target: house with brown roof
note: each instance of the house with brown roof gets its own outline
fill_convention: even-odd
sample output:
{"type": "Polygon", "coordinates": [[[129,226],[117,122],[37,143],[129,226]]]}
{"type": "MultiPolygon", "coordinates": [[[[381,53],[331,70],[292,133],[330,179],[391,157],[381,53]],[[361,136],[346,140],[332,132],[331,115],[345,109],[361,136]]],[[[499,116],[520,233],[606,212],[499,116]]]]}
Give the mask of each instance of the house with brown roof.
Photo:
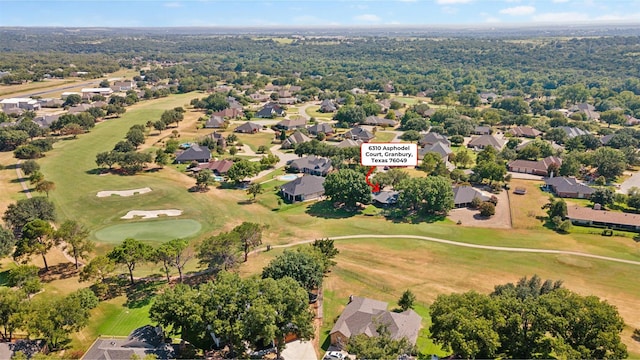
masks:
{"type": "Polygon", "coordinates": [[[193,144],[186,150],[180,153],[176,156],[175,161],[177,164],[188,163],[195,161],[199,163],[205,163],[209,162],[211,158],[211,154],[210,150],[206,147],[193,144]]]}
{"type": "Polygon", "coordinates": [[[224,117],[213,115],[212,115],[210,119],[205,122],[204,128],[222,128],[225,126],[225,122],[224,117]]]}
{"type": "Polygon", "coordinates": [[[360,147],[363,142],[364,144],[364,141],[360,140],[354,140],[349,138],[345,138],[343,141],[339,142],[336,146],[338,148],[358,147],[360,147]]]}
{"type": "Polygon", "coordinates": [[[256,93],[253,93],[248,96],[254,101],[259,102],[266,102],[270,100],[270,95],[266,94],[256,93]]]}
{"type": "Polygon", "coordinates": [[[333,134],[335,131],[331,125],[330,123],[317,123],[307,128],[308,132],[313,135],[317,135],[322,132],[326,135],[333,134]]]}
{"type": "Polygon", "coordinates": [[[376,126],[391,127],[395,127],[398,123],[394,120],[382,118],[375,116],[367,116],[362,124],[376,126]]]}
{"type": "Polygon", "coordinates": [[[322,101],[322,102],[319,109],[319,112],[326,113],[336,112],[337,108],[336,104],[330,99],[326,99],[322,101]]]}
{"type": "Polygon", "coordinates": [[[430,152],[435,153],[439,155],[443,161],[448,161],[450,156],[453,152],[447,144],[442,142],[437,142],[430,145],[426,145],[418,150],[418,158],[419,160],[423,159],[426,154],[430,152]]]}
{"type": "Polygon", "coordinates": [[[228,108],[223,110],[212,113],[212,116],[220,116],[224,118],[234,118],[243,117],[244,113],[242,109],[232,108],[228,108]]]}
{"type": "Polygon", "coordinates": [[[223,134],[222,134],[215,131],[211,133],[204,136],[203,139],[207,139],[208,138],[212,140],[216,141],[216,143],[219,147],[226,148],[227,143],[225,138],[223,134]]]}
{"type": "Polygon", "coordinates": [[[306,119],[302,117],[298,117],[294,119],[286,119],[279,122],[275,125],[276,128],[286,130],[290,130],[303,128],[305,127],[307,123],[307,119],[306,119]]]}
{"type": "Polygon", "coordinates": [[[487,126],[476,126],[474,129],[473,133],[476,135],[490,135],[491,133],[491,127],[487,126]]]}
{"type": "Polygon", "coordinates": [[[367,142],[371,140],[375,137],[375,135],[369,131],[363,128],[358,126],[351,129],[345,133],[343,135],[345,139],[360,140],[364,142],[367,142]]]}
{"type": "Polygon", "coordinates": [[[344,349],[351,337],[357,335],[363,334],[369,337],[374,337],[379,335],[377,331],[379,325],[385,325],[392,339],[397,340],[405,337],[412,345],[415,345],[421,326],[422,318],[412,309],[402,312],[387,311],[388,303],[372,299],[354,296],[350,296],[350,301],[344,309],[330,332],[331,345],[344,349]]]}
{"type": "Polygon", "coordinates": [[[293,148],[298,144],[300,144],[306,142],[311,141],[311,139],[300,131],[296,131],[291,135],[284,140],[281,146],[282,149],[289,149],[293,148]]]}
{"type": "Polygon", "coordinates": [[[442,135],[438,133],[433,132],[429,132],[429,133],[422,135],[420,139],[418,140],[418,144],[422,146],[428,145],[432,145],[439,142],[446,144],[447,146],[451,146],[451,142],[449,141],[445,135],[442,135]]]}
{"type": "Polygon", "coordinates": [[[606,227],[612,229],[618,229],[628,231],[640,231],[640,214],[635,214],[609,211],[605,210],[598,210],[577,206],[569,206],[567,209],[567,218],[575,225],[606,227]]]}
{"type": "Polygon", "coordinates": [[[211,161],[207,163],[201,164],[198,166],[191,169],[193,171],[200,171],[206,169],[211,170],[215,175],[222,176],[226,174],[233,164],[233,161],[226,159],[222,159],[224,160],[219,160],[211,161]]]}
{"type": "Polygon", "coordinates": [[[470,148],[479,149],[483,149],[489,146],[494,147],[498,151],[502,151],[508,140],[500,139],[493,135],[483,135],[478,137],[475,137],[466,145],[470,148]]]}
{"type": "Polygon", "coordinates": [[[544,176],[549,176],[548,170],[550,165],[554,164],[558,166],[558,167],[562,164],[562,160],[559,158],[554,156],[550,156],[536,161],[517,159],[508,163],[508,170],[513,172],[530,174],[544,176]]]}
{"type": "Polygon", "coordinates": [[[249,122],[245,122],[234,129],[234,132],[245,133],[251,134],[259,132],[262,128],[262,125],[255,123],[249,122]]]}
{"type": "Polygon", "coordinates": [[[555,177],[551,178],[545,178],[545,187],[560,197],[567,198],[589,198],[596,190],[580,182],[579,183],[575,177],[555,177]]]}
{"type": "Polygon", "coordinates": [[[528,126],[518,126],[509,130],[509,133],[517,137],[536,138],[542,134],[542,132],[538,130],[528,126]]]}

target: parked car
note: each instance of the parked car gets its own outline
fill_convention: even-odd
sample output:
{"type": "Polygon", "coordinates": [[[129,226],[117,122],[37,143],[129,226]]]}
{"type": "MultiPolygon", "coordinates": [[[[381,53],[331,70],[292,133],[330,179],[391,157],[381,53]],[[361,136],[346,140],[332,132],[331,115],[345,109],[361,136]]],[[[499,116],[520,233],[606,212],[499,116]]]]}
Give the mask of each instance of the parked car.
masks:
{"type": "Polygon", "coordinates": [[[342,360],[345,358],[344,354],[338,351],[330,351],[326,353],[323,359],[324,360],[342,360]]]}

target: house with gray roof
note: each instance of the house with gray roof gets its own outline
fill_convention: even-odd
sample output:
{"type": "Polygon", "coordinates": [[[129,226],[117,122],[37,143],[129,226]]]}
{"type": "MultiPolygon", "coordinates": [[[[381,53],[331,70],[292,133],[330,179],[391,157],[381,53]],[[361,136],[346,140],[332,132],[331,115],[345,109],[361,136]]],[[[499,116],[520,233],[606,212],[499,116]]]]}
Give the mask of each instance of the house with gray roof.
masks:
{"type": "Polygon", "coordinates": [[[304,117],[298,117],[294,119],[286,119],[279,122],[275,125],[276,128],[286,130],[290,130],[302,128],[306,127],[307,121],[304,117]]]}
{"type": "Polygon", "coordinates": [[[362,124],[374,126],[391,127],[395,127],[398,123],[394,120],[388,119],[375,116],[367,116],[362,124]]]}
{"type": "Polygon", "coordinates": [[[323,100],[320,106],[319,111],[323,113],[329,113],[334,112],[338,109],[336,105],[333,101],[329,99],[324,99],[326,100],[323,100]]]}
{"type": "Polygon", "coordinates": [[[422,146],[428,145],[432,145],[439,142],[442,143],[446,144],[447,146],[451,146],[451,142],[448,140],[446,136],[438,133],[432,132],[428,132],[430,133],[425,134],[424,133],[418,141],[418,144],[422,146]]]}
{"type": "Polygon", "coordinates": [[[470,148],[479,149],[483,149],[489,146],[494,147],[497,151],[501,151],[508,141],[504,139],[500,139],[493,135],[482,135],[478,137],[475,137],[466,145],[470,148]]]}
{"type": "Polygon", "coordinates": [[[558,157],[554,156],[550,156],[536,161],[517,159],[512,161],[508,163],[508,170],[513,172],[530,174],[544,176],[549,176],[548,169],[553,164],[557,165],[558,167],[562,164],[562,160],[558,157]]]}
{"type": "Polygon", "coordinates": [[[454,198],[454,206],[457,208],[469,207],[471,204],[474,198],[478,198],[483,201],[489,201],[490,197],[486,195],[481,191],[473,187],[469,186],[458,186],[453,188],[454,198]]]}
{"type": "Polygon", "coordinates": [[[600,113],[596,111],[595,107],[593,105],[586,103],[581,103],[573,106],[568,110],[573,113],[577,113],[581,112],[585,114],[588,120],[598,120],[600,117],[600,113]]]}
{"type": "Polygon", "coordinates": [[[538,130],[528,126],[517,126],[509,130],[509,133],[517,137],[535,138],[541,135],[543,133],[542,132],[538,130]]]}
{"type": "Polygon", "coordinates": [[[310,175],[305,175],[281,186],[281,193],[284,199],[291,202],[297,202],[316,199],[324,195],[324,185],[325,178],[320,176],[310,175]]]}
{"type": "Polygon", "coordinates": [[[580,128],[574,127],[564,126],[560,127],[559,128],[563,130],[567,136],[567,138],[573,138],[578,136],[591,134],[589,131],[580,129],[580,128]]]}
{"type": "Polygon", "coordinates": [[[367,142],[371,140],[375,137],[375,135],[369,131],[363,128],[363,127],[358,126],[353,128],[348,131],[343,135],[345,139],[360,140],[364,142],[367,142]]]}
{"type": "Polygon", "coordinates": [[[307,128],[308,132],[313,135],[317,135],[321,132],[325,134],[325,135],[332,134],[336,131],[333,128],[330,123],[317,123],[307,128]]]}
{"type": "Polygon", "coordinates": [[[395,340],[405,338],[413,345],[415,345],[421,326],[422,318],[414,311],[410,309],[403,312],[393,312],[387,310],[388,303],[372,299],[355,296],[351,296],[350,301],[344,309],[330,332],[331,345],[344,349],[351,337],[362,334],[371,337],[378,336],[377,329],[379,325],[386,325],[391,338],[395,340]]]}
{"type": "Polygon", "coordinates": [[[311,139],[300,131],[296,131],[291,135],[284,140],[281,146],[282,149],[289,149],[293,148],[298,144],[306,142],[311,141],[311,139]]]}
{"type": "Polygon", "coordinates": [[[341,148],[356,147],[360,147],[363,142],[362,140],[355,140],[347,138],[337,144],[336,147],[341,148]]]}
{"type": "Polygon", "coordinates": [[[127,338],[103,337],[97,338],[81,359],[92,360],[108,360],[140,358],[153,354],[159,359],[167,359],[175,357],[175,350],[171,344],[166,343],[161,326],[154,327],[150,325],[146,325],[133,331],[127,338]]]}
{"type": "Polygon", "coordinates": [[[234,132],[245,133],[251,134],[259,132],[262,128],[262,125],[255,123],[249,122],[245,122],[234,129],[234,132]]]}
{"type": "Polygon", "coordinates": [[[399,195],[399,191],[391,190],[384,190],[377,193],[373,193],[373,205],[381,207],[388,207],[397,203],[399,195]]]}
{"type": "Polygon", "coordinates": [[[310,155],[308,156],[292,160],[289,164],[289,170],[297,172],[301,172],[307,174],[321,176],[326,176],[332,168],[332,163],[330,159],[322,157],[318,157],[314,155],[310,155]]]}
{"type": "Polygon", "coordinates": [[[474,129],[473,133],[476,135],[490,135],[491,133],[491,127],[487,126],[476,126],[474,129]]]}
{"type": "Polygon", "coordinates": [[[207,120],[204,126],[204,128],[221,128],[225,126],[225,122],[224,117],[215,115],[212,115],[209,120],[207,120]]]}
{"type": "Polygon", "coordinates": [[[57,120],[60,116],[61,115],[44,115],[40,116],[36,116],[33,120],[33,122],[37,124],[39,127],[44,128],[49,128],[53,122],[57,120]]]}
{"type": "Polygon", "coordinates": [[[175,162],[179,164],[186,163],[190,163],[194,161],[201,163],[205,163],[211,161],[211,154],[210,150],[206,147],[200,146],[197,144],[193,144],[186,150],[176,156],[175,162]]]}
{"type": "Polygon", "coordinates": [[[422,160],[427,153],[432,152],[438,154],[443,160],[448,161],[449,157],[453,152],[447,144],[441,142],[437,142],[430,145],[426,145],[418,150],[418,160],[422,160]]]}
{"type": "Polygon", "coordinates": [[[286,113],[283,107],[282,108],[279,104],[273,103],[268,103],[263,106],[263,108],[258,111],[255,115],[258,118],[273,118],[279,116],[284,116],[287,114],[286,113]]]}
{"type": "Polygon", "coordinates": [[[553,178],[544,178],[546,188],[554,193],[559,197],[568,198],[589,198],[596,190],[580,182],[574,177],[553,177],[553,178]]]}

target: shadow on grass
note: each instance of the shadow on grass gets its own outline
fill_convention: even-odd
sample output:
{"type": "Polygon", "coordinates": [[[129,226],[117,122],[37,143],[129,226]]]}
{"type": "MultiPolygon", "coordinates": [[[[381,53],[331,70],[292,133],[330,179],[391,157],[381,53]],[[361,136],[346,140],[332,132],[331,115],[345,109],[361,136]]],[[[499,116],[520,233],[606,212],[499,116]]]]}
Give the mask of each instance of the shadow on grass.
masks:
{"type": "Polygon", "coordinates": [[[635,329],[632,335],[632,339],[636,341],[636,342],[640,342],[640,329],[635,329]]]}
{"type": "Polygon", "coordinates": [[[138,308],[143,307],[149,304],[151,300],[156,294],[158,290],[161,285],[161,281],[147,280],[139,280],[135,284],[126,289],[126,293],[127,299],[124,305],[129,308],[138,308]]]}
{"type": "Polygon", "coordinates": [[[352,217],[358,214],[360,212],[355,210],[353,211],[346,210],[342,208],[335,208],[331,202],[327,200],[317,202],[311,205],[307,208],[306,213],[312,216],[319,217],[327,219],[339,219],[352,217]]]}
{"type": "Polygon", "coordinates": [[[40,277],[43,282],[50,282],[56,280],[65,279],[76,276],[78,271],[73,263],[62,263],[58,264],[49,266],[49,271],[47,272],[43,269],[40,270],[40,277]]]}
{"type": "Polygon", "coordinates": [[[92,169],[85,171],[86,174],[93,175],[99,175],[109,173],[110,171],[109,169],[101,168],[96,168],[92,169]]]}
{"type": "Polygon", "coordinates": [[[445,220],[447,216],[443,215],[429,214],[407,213],[406,211],[399,209],[386,209],[383,214],[386,218],[394,223],[408,223],[412,224],[427,223],[433,223],[445,220]]]}
{"type": "Polygon", "coordinates": [[[17,164],[8,164],[10,165],[5,165],[4,168],[6,170],[10,170],[8,169],[14,170],[18,167],[17,164]]]}
{"type": "Polygon", "coordinates": [[[325,335],[326,335],[325,341],[321,344],[321,349],[326,352],[329,348],[331,344],[331,338],[329,335],[329,331],[325,331],[325,335]]]}

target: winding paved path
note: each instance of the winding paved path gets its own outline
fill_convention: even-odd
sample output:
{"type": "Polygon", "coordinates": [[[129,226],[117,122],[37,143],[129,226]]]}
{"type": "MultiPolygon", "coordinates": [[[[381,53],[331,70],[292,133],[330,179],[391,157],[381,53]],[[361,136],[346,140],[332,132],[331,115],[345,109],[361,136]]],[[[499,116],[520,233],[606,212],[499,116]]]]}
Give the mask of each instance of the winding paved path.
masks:
{"type": "MultiPolygon", "coordinates": [[[[523,248],[495,246],[474,244],[423,236],[409,235],[383,235],[363,234],[361,235],[355,235],[328,237],[332,240],[343,240],[369,238],[384,238],[412,239],[468,248],[487,250],[508,252],[531,253],[566,255],[589,258],[600,260],[622,263],[633,265],[640,266],[640,261],[629,260],[578,252],[570,251],[547,249],[523,248]]],[[[280,248],[286,248],[314,242],[315,240],[305,240],[283,245],[271,245],[271,249],[280,248]]],[[[266,250],[266,248],[260,248],[251,252],[251,254],[266,250]]]]}

